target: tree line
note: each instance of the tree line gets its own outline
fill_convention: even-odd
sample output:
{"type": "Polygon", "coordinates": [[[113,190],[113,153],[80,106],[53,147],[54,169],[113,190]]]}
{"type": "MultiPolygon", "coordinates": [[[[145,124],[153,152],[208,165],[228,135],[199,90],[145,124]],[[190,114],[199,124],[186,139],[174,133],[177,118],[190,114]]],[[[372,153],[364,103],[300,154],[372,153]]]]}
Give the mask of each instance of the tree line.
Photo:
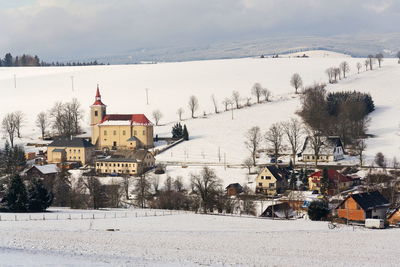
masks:
{"type": "Polygon", "coordinates": [[[97,60],[86,62],[79,62],[81,61],[73,62],[69,62],[65,63],[61,62],[45,62],[41,60],[40,59],[37,55],[33,56],[28,54],[19,55],[14,57],[11,53],[6,53],[3,59],[0,59],[0,66],[7,67],[11,67],[34,66],[78,66],[101,65],[105,65],[102,63],[98,63],[97,60]]]}

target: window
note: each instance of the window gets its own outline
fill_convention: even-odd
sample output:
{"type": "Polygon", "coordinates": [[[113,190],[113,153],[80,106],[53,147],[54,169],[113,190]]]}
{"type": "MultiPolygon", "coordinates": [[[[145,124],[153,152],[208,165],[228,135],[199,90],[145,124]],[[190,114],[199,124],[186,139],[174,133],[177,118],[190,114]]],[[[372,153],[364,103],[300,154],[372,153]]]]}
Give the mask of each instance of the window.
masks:
{"type": "Polygon", "coordinates": [[[269,183],[269,188],[274,188],[275,184],[273,183],[269,183]]]}
{"type": "Polygon", "coordinates": [[[265,176],[266,181],[267,180],[271,180],[271,176],[265,176]]]}
{"type": "Polygon", "coordinates": [[[137,134],[137,131],[135,129],[134,131],[134,136],[138,135],[137,134]]]}
{"type": "Polygon", "coordinates": [[[145,130],[143,130],[143,135],[146,135],[145,130]]]}
{"type": "Polygon", "coordinates": [[[96,166],[99,167],[101,165],[98,163],[96,163],[96,166]]]}
{"type": "Polygon", "coordinates": [[[99,116],[98,115],[98,113],[97,109],[94,113],[95,117],[99,116]]]}
{"type": "Polygon", "coordinates": [[[259,186],[262,186],[262,183],[259,183],[259,186]]]}
{"type": "Polygon", "coordinates": [[[104,131],[104,135],[107,135],[107,131],[105,129],[104,131]]]}
{"type": "Polygon", "coordinates": [[[113,132],[113,135],[117,135],[117,131],[115,129],[113,132]]]}
{"type": "Polygon", "coordinates": [[[126,135],[126,131],[124,129],[122,133],[124,135],[126,135]]]}

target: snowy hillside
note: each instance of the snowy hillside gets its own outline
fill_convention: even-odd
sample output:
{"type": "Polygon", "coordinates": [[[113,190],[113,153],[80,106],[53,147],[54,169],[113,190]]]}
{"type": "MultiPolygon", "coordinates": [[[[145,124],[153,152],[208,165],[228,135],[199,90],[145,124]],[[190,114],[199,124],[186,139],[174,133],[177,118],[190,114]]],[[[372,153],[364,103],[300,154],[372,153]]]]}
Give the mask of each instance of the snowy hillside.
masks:
{"type": "Polygon", "coordinates": [[[399,100],[397,90],[400,68],[395,59],[385,59],[382,69],[356,74],[355,64],[364,60],[338,56],[334,52],[331,57],[293,58],[252,58],[155,64],[107,66],[43,68],[0,68],[0,87],[5,93],[0,100],[0,115],[21,109],[26,115],[25,125],[23,129],[23,141],[35,140],[40,135],[34,124],[36,115],[40,112],[48,110],[57,101],[68,101],[75,97],[79,99],[85,112],[85,124],[88,131],[88,116],[89,106],[93,103],[96,85],[99,82],[103,100],[110,113],[144,113],[151,119],[152,111],[158,109],[163,113],[162,126],[155,127],[155,132],[160,136],[170,136],[171,127],[178,119],[177,111],[181,106],[185,110],[183,123],[187,124],[191,137],[191,141],[178,146],[159,156],[157,160],[168,161],[181,161],[222,163],[224,155],[227,163],[241,163],[249,155],[243,143],[243,136],[250,127],[258,125],[264,132],[272,123],[286,120],[294,116],[299,104],[299,100],[289,82],[291,75],[296,72],[302,76],[305,85],[327,81],[325,69],[332,66],[337,66],[344,60],[348,61],[352,69],[348,78],[333,86],[329,86],[329,90],[356,90],[371,92],[378,109],[372,115],[371,132],[378,136],[370,140],[367,153],[371,158],[377,150],[382,150],[390,158],[398,153],[399,139],[397,118],[399,114],[399,100]],[[272,102],[255,105],[237,110],[232,113],[208,114],[213,112],[211,96],[215,95],[219,105],[219,110],[223,111],[222,100],[227,97],[231,97],[233,89],[239,91],[243,99],[249,97],[251,88],[255,82],[259,82],[273,93],[272,102]],[[198,97],[200,107],[196,113],[197,119],[189,119],[188,99],[192,94],[198,97]],[[149,105],[146,105],[146,88],[149,89],[149,105]],[[14,74],[16,78],[16,88],[14,88],[14,74]],[[75,83],[72,91],[72,76],[75,83]],[[203,118],[204,111],[208,115],[203,118]]]}

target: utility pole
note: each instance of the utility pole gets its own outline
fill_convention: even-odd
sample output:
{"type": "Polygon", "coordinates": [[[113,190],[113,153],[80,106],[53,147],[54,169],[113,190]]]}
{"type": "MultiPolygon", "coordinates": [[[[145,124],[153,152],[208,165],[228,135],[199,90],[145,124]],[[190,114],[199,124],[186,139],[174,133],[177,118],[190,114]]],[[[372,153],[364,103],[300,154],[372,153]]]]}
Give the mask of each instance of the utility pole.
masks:
{"type": "Polygon", "coordinates": [[[224,169],[226,172],[226,153],[224,153],[224,169]]]}
{"type": "Polygon", "coordinates": [[[148,88],[144,89],[146,90],[146,104],[149,105],[148,93],[149,89],[148,88]]]}
{"type": "Polygon", "coordinates": [[[221,161],[221,151],[219,146],[218,148],[218,154],[219,164],[221,161]]]}
{"type": "Polygon", "coordinates": [[[234,119],[233,108],[233,102],[231,105],[231,113],[232,121],[234,119]]]}
{"type": "Polygon", "coordinates": [[[17,88],[17,85],[16,74],[14,74],[14,88],[17,88]]]}

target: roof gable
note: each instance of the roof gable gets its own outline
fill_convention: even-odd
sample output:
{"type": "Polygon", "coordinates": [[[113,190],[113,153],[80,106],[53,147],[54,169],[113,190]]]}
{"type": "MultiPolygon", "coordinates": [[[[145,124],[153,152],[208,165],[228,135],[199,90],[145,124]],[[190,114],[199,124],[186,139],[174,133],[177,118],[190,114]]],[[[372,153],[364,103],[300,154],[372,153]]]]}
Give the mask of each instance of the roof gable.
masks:
{"type": "Polygon", "coordinates": [[[339,207],[346,201],[350,198],[353,198],[356,203],[364,210],[370,210],[375,208],[384,207],[388,207],[390,204],[388,200],[381,194],[377,191],[373,191],[371,192],[367,192],[363,193],[353,194],[349,196],[344,200],[342,202],[338,207],[339,207]]]}
{"type": "Polygon", "coordinates": [[[93,146],[90,142],[83,138],[58,138],[48,145],[48,147],[93,147],[93,146]]]}

